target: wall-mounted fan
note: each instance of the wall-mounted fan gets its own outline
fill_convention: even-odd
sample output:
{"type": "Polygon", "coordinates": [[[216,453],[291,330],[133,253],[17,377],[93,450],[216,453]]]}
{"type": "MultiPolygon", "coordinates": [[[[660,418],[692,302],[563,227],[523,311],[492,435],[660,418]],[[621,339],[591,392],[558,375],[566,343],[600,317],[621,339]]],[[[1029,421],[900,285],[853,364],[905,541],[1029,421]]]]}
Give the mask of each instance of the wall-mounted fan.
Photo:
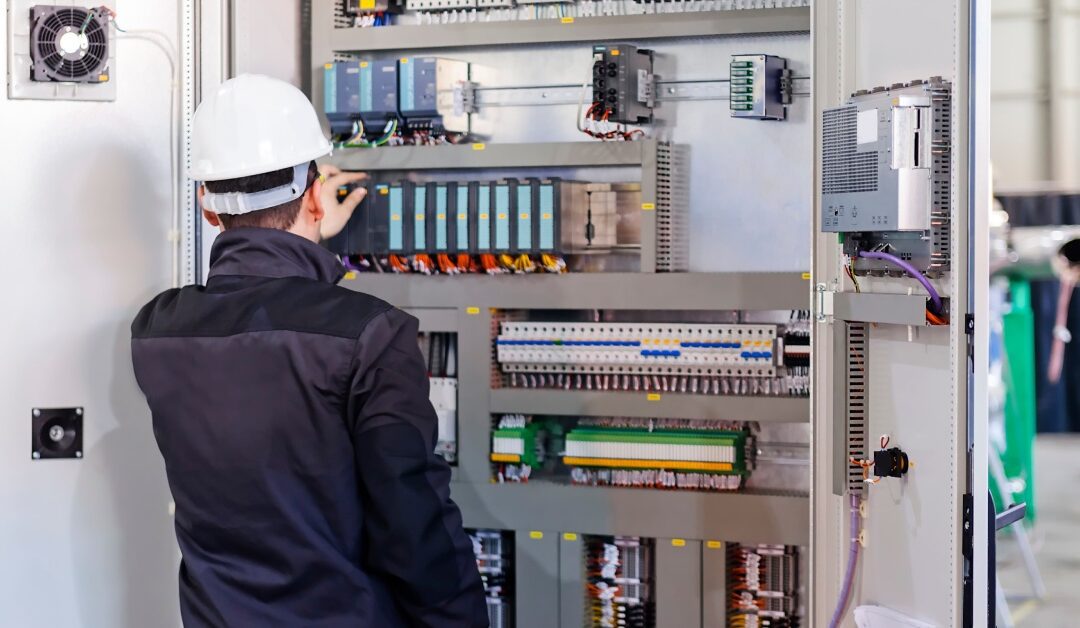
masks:
{"type": "Polygon", "coordinates": [[[31,8],[31,33],[32,81],[44,82],[102,83],[108,80],[109,43],[110,45],[108,15],[99,9],[70,6],[36,5],[31,8]]]}

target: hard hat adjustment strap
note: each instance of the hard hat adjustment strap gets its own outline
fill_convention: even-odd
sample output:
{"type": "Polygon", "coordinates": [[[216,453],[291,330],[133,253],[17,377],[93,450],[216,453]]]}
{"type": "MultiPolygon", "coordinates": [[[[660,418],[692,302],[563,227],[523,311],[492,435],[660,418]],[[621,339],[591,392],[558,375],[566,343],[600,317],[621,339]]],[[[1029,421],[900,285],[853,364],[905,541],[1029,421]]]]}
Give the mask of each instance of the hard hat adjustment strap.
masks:
{"type": "Polygon", "coordinates": [[[217,214],[244,214],[278,206],[300,198],[305,192],[310,163],[303,163],[293,167],[293,180],[289,184],[257,192],[247,193],[239,192],[217,193],[206,193],[203,198],[204,207],[217,214]]]}

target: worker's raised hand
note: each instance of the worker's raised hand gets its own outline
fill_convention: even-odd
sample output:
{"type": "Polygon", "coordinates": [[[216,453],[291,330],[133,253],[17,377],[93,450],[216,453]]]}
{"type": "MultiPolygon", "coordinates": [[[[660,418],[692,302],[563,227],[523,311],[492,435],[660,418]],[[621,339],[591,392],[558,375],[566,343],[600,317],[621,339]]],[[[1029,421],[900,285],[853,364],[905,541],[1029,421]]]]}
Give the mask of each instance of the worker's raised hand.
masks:
{"type": "Polygon", "coordinates": [[[324,179],[321,187],[320,200],[325,214],[320,227],[320,236],[324,240],[334,237],[342,231],[356,208],[366,196],[366,188],[358,187],[342,199],[339,199],[338,189],[346,185],[363,181],[367,179],[367,175],[363,173],[342,172],[339,168],[328,164],[319,165],[319,170],[324,179]]]}

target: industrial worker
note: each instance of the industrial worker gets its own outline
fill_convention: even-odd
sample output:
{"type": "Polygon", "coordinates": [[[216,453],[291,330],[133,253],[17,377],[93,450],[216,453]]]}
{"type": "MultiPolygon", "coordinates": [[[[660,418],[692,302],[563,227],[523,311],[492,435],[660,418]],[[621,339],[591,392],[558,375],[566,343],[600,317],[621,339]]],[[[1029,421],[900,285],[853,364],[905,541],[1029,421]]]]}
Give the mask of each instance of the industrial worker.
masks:
{"type": "Polygon", "coordinates": [[[485,597],[470,541],[449,492],[450,467],[435,452],[437,419],[429,400],[427,374],[417,342],[417,320],[371,296],[335,285],[345,273],[337,258],[318,244],[342,229],[364,192],[354,192],[339,204],[336,188],[364,176],[333,171],[324,183],[313,161],[332,152],[311,102],[292,85],[266,77],[245,75],[226,82],[203,101],[193,118],[191,178],[202,183],[198,194],[206,221],[222,230],[213,244],[207,284],[166,291],[147,303],[132,323],[132,356],[136,377],[147,399],[175,504],[175,527],[182,558],[179,580],[182,619],[187,627],[487,627],[485,597]]]}

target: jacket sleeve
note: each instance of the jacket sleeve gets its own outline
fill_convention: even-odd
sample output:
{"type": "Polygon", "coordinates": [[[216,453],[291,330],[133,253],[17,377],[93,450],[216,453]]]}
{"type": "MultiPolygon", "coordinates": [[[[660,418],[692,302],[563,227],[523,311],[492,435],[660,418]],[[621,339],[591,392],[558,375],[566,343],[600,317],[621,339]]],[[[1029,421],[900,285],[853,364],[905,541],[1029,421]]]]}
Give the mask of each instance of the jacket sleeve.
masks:
{"type": "Polygon", "coordinates": [[[358,478],[364,510],[364,568],[390,588],[400,610],[413,626],[488,627],[485,597],[471,542],[464,532],[460,512],[449,496],[450,467],[434,452],[437,436],[437,417],[429,399],[429,382],[417,341],[418,324],[415,318],[393,308],[373,318],[358,340],[348,406],[349,428],[354,446],[358,478]]]}

